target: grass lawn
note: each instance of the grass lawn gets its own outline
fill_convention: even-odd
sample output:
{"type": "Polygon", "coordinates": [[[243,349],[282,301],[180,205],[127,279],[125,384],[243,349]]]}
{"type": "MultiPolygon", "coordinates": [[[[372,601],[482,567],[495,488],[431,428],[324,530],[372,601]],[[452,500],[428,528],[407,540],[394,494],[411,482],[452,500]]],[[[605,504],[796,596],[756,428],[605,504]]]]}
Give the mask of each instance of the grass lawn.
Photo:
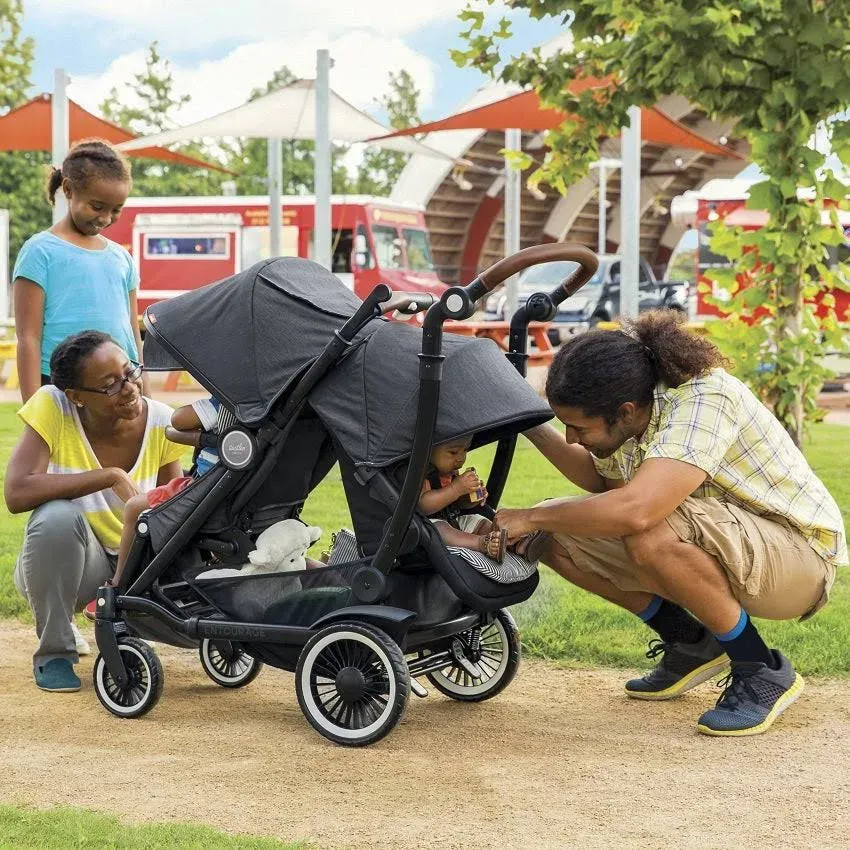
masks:
{"type": "MultiPolygon", "coordinates": [[[[540,588],[530,600],[512,609],[522,629],[526,652],[571,666],[605,665],[639,667],[647,665],[643,653],[651,633],[634,616],[569,585],[544,567],[540,588]]],[[[762,621],[763,632],[769,643],[784,649],[802,674],[850,675],[850,570],[842,569],[839,574],[829,605],[808,623],[762,621]]],[[[809,461],[835,497],[846,520],[850,511],[850,478],[845,473],[846,458],[850,455],[850,427],[823,424],[814,426],[806,450],[809,461]]],[[[524,440],[520,440],[503,504],[525,506],[545,498],[577,492],[524,440]]],[[[11,576],[26,517],[10,517],[3,506],[0,536],[0,616],[31,617],[27,606],[14,589],[11,576]]],[[[331,531],[350,524],[338,471],[334,469],[311,497],[303,517],[326,533],[317,550],[328,542],[331,531]]],[[[0,469],[5,469],[8,454],[19,432],[13,404],[0,405],[0,469]]],[[[475,453],[472,461],[481,472],[489,468],[490,448],[475,453]]]]}
{"type": "Polygon", "coordinates": [[[0,849],[33,850],[43,848],[73,850],[77,848],[110,848],[114,850],[203,850],[214,847],[223,850],[307,850],[308,845],[300,843],[285,844],[273,839],[231,836],[200,825],[172,824],[151,824],[128,826],[121,824],[116,817],[69,807],[59,807],[46,810],[0,805],[0,849]]]}

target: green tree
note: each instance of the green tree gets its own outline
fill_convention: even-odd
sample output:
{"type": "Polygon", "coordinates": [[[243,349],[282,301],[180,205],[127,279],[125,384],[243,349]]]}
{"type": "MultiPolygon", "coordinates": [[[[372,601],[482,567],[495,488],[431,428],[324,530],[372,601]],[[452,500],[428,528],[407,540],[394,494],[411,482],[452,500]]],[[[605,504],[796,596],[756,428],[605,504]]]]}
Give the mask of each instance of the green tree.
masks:
{"type": "MultiPolygon", "coordinates": [[[[399,152],[386,150],[375,147],[368,147],[359,166],[356,181],[357,191],[363,194],[384,196],[390,193],[410,155],[399,152]]],[[[411,76],[405,69],[397,73],[389,72],[389,91],[383,98],[375,100],[376,105],[386,111],[390,126],[394,129],[402,129],[421,123],[418,107],[421,92],[417,89],[411,76]]]]}
{"type": "MultiPolygon", "coordinates": [[[[268,145],[266,138],[239,138],[227,145],[229,168],[238,174],[235,179],[237,194],[261,194],[267,191],[268,145]]],[[[302,140],[282,140],[282,194],[303,195],[312,193],[314,181],[314,142],[302,140]]],[[[348,146],[333,144],[332,149],[332,191],[341,194],[351,191],[350,178],[342,160],[348,146]]],[[[285,66],[281,66],[264,87],[252,89],[249,102],[292,84],[298,78],[285,66]]]]}
{"type": "Polygon", "coordinates": [[[810,147],[811,136],[820,125],[843,163],[850,163],[850,126],[844,114],[850,105],[850,2],[846,0],[512,0],[513,8],[525,8],[535,19],[572,15],[573,43],[546,57],[537,49],[502,64],[500,48],[511,29],[503,19],[494,33],[485,31],[483,13],[469,8],[462,12],[466,49],[453,51],[456,63],[473,66],[506,82],[536,87],[545,102],[576,115],[547,136],[548,153],[530,181],[544,181],[563,191],[585,173],[599,154],[600,138],[614,134],[627,122],[627,108],[654,104],[665,95],[679,93],[704,109],[710,117],[737,118],[736,133],[745,136],[766,179],[752,188],[749,205],[769,212],[768,226],[748,234],[719,228],[711,248],[733,258],[735,270],[716,276],[732,295],[725,305],[735,323],[761,361],[772,365],[748,377],[797,443],[801,442],[805,414],[813,411],[825,371],[817,364],[820,353],[841,343],[829,292],[821,297],[827,315],[816,316],[813,299],[829,287],[844,285],[842,275],[827,265],[828,249],[844,240],[829,199],[843,201],[847,188],[826,168],[824,155],[810,147]],[[613,78],[617,85],[588,89],[577,95],[566,90],[570,82],[581,77],[613,78]],[[762,319],[746,331],[741,330],[758,309],[762,319]],[[741,287],[742,274],[750,285],[741,287]]]}
{"type": "MultiPolygon", "coordinates": [[[[22,244],[28,237],[50,225],[51,215],[44,191],[45,167],[49,161],[49,155],[42,152],[2,152],[0,156],[0,208],[8,209],[10,214],[10,258],[13,263],[22,244]]],[[[34,53],[33,39],[22,37],[21,23],[23,15],[22,0],[0,0],[0,115],[22,104],[31,86],[30,77],[34,53]]]]}
{"type": "MultiPolygon", "coordinates": [[[[177,92],[170,62],[159,53],[156,41],[149,46],[145,59],[145,70],[132,76],[132,80],[120,87],[114,87],[100,106],[101,112],[106,119],[140,136],[148,135],[172,129],[176,126],[175,113],[192,100],[190,95],[177,92]]],[[[221,190],[222,172],[170,163],[148,158],[133,158],[134,194],[145,196],[218,194],[221,190]]],[[[176,147],[180,152],[209,160],[214,158],[213,153],[197,143],[176,147]]]]}

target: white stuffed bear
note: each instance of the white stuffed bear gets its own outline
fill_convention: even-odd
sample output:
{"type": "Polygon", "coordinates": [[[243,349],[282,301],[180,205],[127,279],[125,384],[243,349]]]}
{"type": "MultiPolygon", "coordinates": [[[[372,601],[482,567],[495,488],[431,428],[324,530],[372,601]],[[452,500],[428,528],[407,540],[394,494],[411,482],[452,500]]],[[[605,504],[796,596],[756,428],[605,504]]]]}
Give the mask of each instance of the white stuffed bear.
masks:
{"type": "Polygon", "coordinates": [[[307,568],[305,555],[310,546],[321,538],[322,529],[314,526],[307,526],[297,519],[288,519],[275,523],[259,535],[256,542],[256,549],[248,553],[249,563],[238,569],[219,569],[207,571],[196,577],[200,579],[253,575],[266,573],[303,571],[307,568]]]}

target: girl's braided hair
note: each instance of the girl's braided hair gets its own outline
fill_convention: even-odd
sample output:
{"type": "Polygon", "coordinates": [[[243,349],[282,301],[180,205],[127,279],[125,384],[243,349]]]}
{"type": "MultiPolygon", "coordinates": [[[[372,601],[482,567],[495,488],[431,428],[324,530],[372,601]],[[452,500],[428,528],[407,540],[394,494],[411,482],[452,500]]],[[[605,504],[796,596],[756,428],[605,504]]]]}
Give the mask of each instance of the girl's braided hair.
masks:
{"type": "Polygon", "coordinates": [[[55,194],[62,184],[63,179],[67,178],[75,189],[81,188],[94,177],[131,183],[131,171],[127,158],[107,141],[100,139],[86,139],[80,141],[71,147],[60,168],[52,166],[48,175],[46,188],[48,199],[51,205],[55,205],[55,194]]]}
{"type": "Polygon", "coordinates": [[[87,330],[67,337],[57,346],[50,358],[50,373],[51,381],[59,390],[73,389],[78,385],[82,363],[91,354],[102,345],[109,342],[115,342],[110,335],[100,331],[92,330],[87,330]]]}
{"type": "Polygon", "coordinates": [[[554,359],[546,380],[546,395],[550,404],[580,408],[587,416],[602,416],[609,426],[617,421],[621,405],[630,401],[642,406],[651,404],[657,383],[675,387],[712,369],[726,364],[726,359],[712,343],[682,328],[683,317],[676,311],[663,310],[644,313],[636,320],[623,322],[623,330],[612,331],[598,330],[581,335],[564,344],[554,359]]]}

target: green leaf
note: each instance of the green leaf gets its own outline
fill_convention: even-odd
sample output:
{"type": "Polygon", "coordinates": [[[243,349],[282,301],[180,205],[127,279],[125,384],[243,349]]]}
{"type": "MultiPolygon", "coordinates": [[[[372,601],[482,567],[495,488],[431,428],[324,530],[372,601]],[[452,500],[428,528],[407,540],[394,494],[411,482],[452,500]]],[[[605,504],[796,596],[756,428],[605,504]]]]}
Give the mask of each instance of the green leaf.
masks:
{"type": "Polygon", "coordinates": [[[828,43],[831,38],[831,32],[827,18],[824,16],[810,16],[807,22],[799,32],[797,36],[800,42],[807,43],[820,47],[828,43]]]}
{"type": "Polygon", "coordinates": [[[458,14],[459,20],[469,24],[469,32],[476,30],[480,30],[483,26],[485,15],[484,11],[474,9],[468,6],[458,14]]]}
{"type": "Polygon", "coordinates": [[[773,187],[770,180],[765,180],[750,186],[746,207],[750,209],[768,209],[772,206],[773,191],[773,187]]]}
{"type": "Polygon", "coordinates": [[[796,199],[797,195],[797,183],[796,179],[788,177],[789,178],[783,178],[780,182],[780,188],[783,198],[789,199],[792,198],[796,199]]]}

